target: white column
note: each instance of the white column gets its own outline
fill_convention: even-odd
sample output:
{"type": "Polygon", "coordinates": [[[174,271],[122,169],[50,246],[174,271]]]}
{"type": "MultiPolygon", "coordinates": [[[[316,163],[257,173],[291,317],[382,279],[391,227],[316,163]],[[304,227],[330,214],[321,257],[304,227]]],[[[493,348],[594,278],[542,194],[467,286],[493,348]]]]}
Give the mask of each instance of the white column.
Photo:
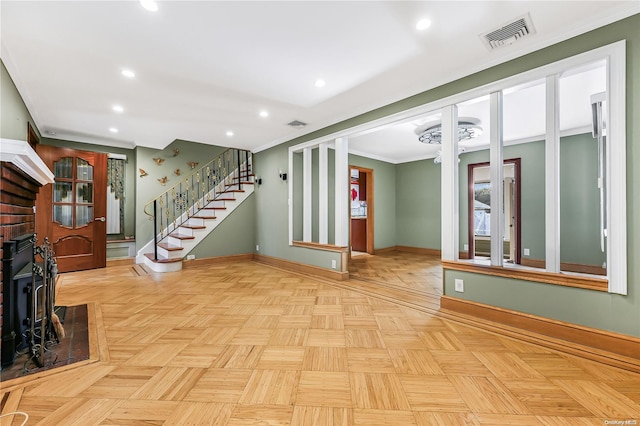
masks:
{"type": "Polygon", "coordinates": [[[348,139],[345,137],[335,139],[335,245],[340,246],[347,246],[349,242],[349,205],[348,201],[349,197],[349,182],[348,159],[348,139]]]}
{"type": "Polygon", "coordinates": [[[609,292],[627,295],[627,198],[626,148],[627,144],[625,131],[626,125],[625,103],[626,99],[626,73],[625,46],[624,42],[619,42],[615,52],[614,58],[609,61],[607,116],[605,121],[609,124],[606,139],[606,179],[607,255],[607,267],[609,282],[609,292]]]}
{"type": "Polygon", "coordinates": [[[319,146],[319,204],[318,202],[319,210],[319,244],[328,244],[328,143],[321,143],[319,146]]]}
{"type": "Polygon", "coordinates": [[[457,106],[451,105],[442,109],[442,140],[441,149],[442,153],[441,172],[441,211],[442,221],[441,236],[442,240],[441,245],[441,255],[443,260],[458,260],[459,254],[459,214],[458,155],[457,106]]]}
{"type": "Polygon", "coordinates": [[[502,266],[503,262],[504,218],[503,208],[504,200],[503,177],[503,149],[502,96],[502,92],[493,92],[490,96],[490,193],[491,218],[490,220],[491,234],[491,259],[490,261],[492,266],[502,266]]]}
{"type": "Polygon", "coordinates": [[[546,130],[545,153],[545,252],[546,270],[550,272],[560,272],[560,220],[559,167],[560,147],[558,93],[558,75],[553,75],[546,78],[546,130]]]}
{"type": "Polygon", "coordinates": [[[304,148],[303,153],[303,242],[311,242],[312,238],[312,148],[304,148]]]}

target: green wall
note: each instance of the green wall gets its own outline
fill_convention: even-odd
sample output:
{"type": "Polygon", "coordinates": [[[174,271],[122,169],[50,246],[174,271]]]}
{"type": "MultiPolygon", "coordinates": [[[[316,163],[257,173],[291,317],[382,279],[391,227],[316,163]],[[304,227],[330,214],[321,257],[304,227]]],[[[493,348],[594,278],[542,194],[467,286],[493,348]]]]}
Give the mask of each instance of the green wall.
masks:
{"type": "Polygon", "coordinates": [[[40,136],[38,129],[12,79],[5,67],[4,63],[0,59],[0,138],[26,141],[28,133],[28,124],[29,122],[36,132],[40,136]]]}
{"type": "Polygon", "coordinates": [[[397,245],[413,247],[435,249],[439,250],[441,245],[441,167],[431,159],[397,164],[397,178],[396,187],[397,245]]]}
{"type": "Polygon", "coordinates": [[[591,134],[582,134],[561,139],[560,152],[560,261],[587,265],[602,266],[606,261],[606,253],[602,252],[600,246],[600,195],[598,187],[598,159],[597,140],[593,138],[591,134]]]}
{"type": "Polygon", "coordinates": [[[254,253],[255,247],[255,198],[252,194],[236,208],[224,221],[220,222],[212,232],[189,253],[195,255],[196,259],[241,254],[254,253]]]}

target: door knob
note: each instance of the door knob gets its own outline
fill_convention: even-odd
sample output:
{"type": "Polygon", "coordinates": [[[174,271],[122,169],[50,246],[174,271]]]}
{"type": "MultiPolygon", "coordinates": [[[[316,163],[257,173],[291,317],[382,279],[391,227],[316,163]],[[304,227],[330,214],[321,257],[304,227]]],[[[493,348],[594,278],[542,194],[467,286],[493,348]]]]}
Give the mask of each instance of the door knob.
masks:
{"type": "Polygon", "coordinates": [[[106,220],[107,219],[103,216],[104,217],[95,218],[96,222],[97,221],[105,222],[106,220]]]}

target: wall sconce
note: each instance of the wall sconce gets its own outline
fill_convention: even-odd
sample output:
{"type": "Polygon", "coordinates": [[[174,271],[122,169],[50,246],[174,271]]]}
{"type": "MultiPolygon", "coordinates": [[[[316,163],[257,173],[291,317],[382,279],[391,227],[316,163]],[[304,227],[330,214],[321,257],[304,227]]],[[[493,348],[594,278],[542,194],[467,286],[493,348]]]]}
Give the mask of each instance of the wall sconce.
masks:
{"type": "Polygon", "coordinates": [[[282,172],[279,173],[279,177],[284,181],[288,180],[287,179],[287,174],[288,173],[280,171],[282,172]]]}

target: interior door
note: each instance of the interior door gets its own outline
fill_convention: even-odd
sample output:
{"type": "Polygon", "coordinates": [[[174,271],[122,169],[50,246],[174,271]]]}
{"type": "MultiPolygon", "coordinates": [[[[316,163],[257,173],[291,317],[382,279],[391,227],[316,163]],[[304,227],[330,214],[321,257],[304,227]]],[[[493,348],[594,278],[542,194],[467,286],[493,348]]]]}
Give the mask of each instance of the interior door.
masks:
{"type": "MultiPolygon", "coordinates": [[[[480,258],[489,258],[491,245],[490,220],[491,211],[490,206],[490,180],[489,163],[468,164],[468,234],[469,248],[468,255],[469,259],[480,258]]],[[[506,261],[517,264],[521,264],[521,202],[520,198],[521,188],[521,158],[504,159],[503,203],[504,223],[505,228],[503,232],[505,239],[503,243],[504,256],[506,261]]]]}
{"type": "Polygon", "coordinates": [[[49,240],[55,253],[60,272],[65,272],[106,267],[106,202],[107,158],[106,154],[62,148],[46,145],[37,145],[37,151],[39,155],[54,174],[55,178],[54,184],[43,187],[37,195],[36,204],[36,231],[39,243],[43,242],[45,235],[49,240]]]}

